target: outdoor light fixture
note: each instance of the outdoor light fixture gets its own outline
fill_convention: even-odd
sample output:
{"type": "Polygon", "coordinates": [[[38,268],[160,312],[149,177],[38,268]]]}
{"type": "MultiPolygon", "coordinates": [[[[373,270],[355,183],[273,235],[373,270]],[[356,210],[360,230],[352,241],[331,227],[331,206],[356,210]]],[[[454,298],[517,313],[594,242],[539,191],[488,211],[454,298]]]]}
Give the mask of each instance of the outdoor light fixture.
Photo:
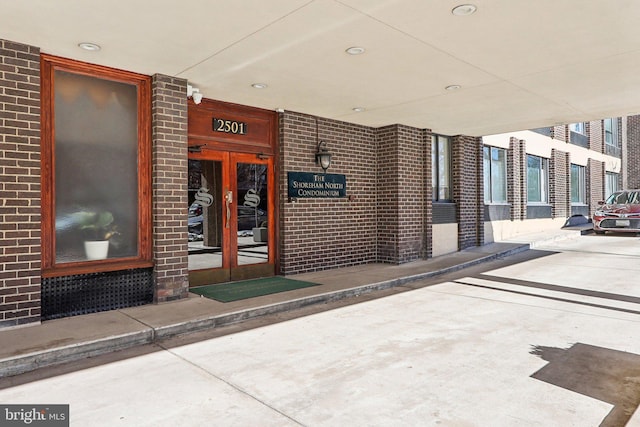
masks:
{"type": "Polygon", "coordinates": [[[101,47],[97,44],[89,42],[82,42],[78,44],[78,47],[88,51],[97,51],[101,50],[101,47]]]}
{"type": "Polygon", "coordinates": [[[344,51],[347,52],[345,53],[352,55],[359,55],[365,53],[365,48],[357,46],[352,46],[354,47],[350,47],[344,51]]]}
{"type": "Polygon", "coordinates": [[[452,14],[456,16],[467,16],[472,14],[476,12],[477,8],[475,5],[471,4],[461,4],[463,5],[459,5],[452,9],[452,14]]]}
{"type": "Polygon", "coordinates": [[[191,97],[193,100],[195,104],[200,104],[202,100],[203,96],[203,95],[198,88],[196,88],[191,85],[187,85],[187,97],[191,97]]]}
{"type": "Polygon", "coordinates": [[[331,163],[332,154],[327,150],[325,141],[321,141],[318,143],[316,155],[315,153],[316,162],[324,171],[326,174],[326,170],[330,167],[331,163]]]}

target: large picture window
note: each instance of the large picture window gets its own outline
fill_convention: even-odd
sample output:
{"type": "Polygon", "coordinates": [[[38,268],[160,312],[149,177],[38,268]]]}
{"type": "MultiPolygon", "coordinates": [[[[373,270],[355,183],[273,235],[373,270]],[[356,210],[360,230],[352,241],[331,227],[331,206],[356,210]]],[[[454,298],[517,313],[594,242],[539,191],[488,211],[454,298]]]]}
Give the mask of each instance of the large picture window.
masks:
{"type": "Polygon", "coordinates": [[[440,135],[432,135],[432,196],[434,201],[451,201],[451,155],[450,138],[440,135]]]}
{"type": "Polygon", "coordinates": [[[484,199],[485,203],[505,204],[507,201],[507,171],[506,150],[501,148],[485,146],[483,150],[484,192],[484,199]]]}
{"type": "Polygon", "coordinates": [[[145,76],[43,55],[42,111],[43,215],[42,229],[43,271],[44,276],[81,273],[86,270],[103,271],[150,265],[151,258],[150,201],[150,142],[149,99],[150,79],[145,76]]]}
{"type": "Polygon", "coordinates": [[[548,204],[548,159],[543,158],[531,155],[527,155],[527,202],[530,204],[548,204]]]}

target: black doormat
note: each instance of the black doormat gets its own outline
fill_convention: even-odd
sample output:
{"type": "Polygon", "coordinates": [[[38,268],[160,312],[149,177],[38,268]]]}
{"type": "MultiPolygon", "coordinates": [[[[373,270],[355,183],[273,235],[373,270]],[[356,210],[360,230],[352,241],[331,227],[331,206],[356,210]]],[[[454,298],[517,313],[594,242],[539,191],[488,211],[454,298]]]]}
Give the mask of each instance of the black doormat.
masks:
{"type": "Polygon", "coordinates": [[[201,286],[189,289],[191,292],[222,302],[229,302],[261,296],[319,285],[320,284],[290,279],[278,276],[272,277],[220,284],[201,286]]]}

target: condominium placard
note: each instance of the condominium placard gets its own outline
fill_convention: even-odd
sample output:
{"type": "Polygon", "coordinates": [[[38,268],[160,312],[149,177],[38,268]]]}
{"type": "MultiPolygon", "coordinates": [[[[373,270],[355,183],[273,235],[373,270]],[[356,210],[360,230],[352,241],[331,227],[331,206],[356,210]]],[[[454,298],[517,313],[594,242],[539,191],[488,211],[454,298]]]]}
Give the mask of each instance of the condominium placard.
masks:
{"type": "Polygon", "coordinates": [[[313,173],[302,172],[288,172],[288,196],[291,198],[337,198],[346,197],[346,176],[339,174],[313,173]]]}

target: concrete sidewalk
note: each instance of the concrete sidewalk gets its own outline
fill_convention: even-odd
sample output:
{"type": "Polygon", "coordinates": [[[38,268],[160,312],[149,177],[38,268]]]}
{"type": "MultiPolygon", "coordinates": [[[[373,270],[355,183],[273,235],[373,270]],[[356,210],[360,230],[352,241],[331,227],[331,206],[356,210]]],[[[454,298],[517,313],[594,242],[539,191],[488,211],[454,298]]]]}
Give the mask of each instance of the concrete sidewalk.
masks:
{"type": "Polygon", "coordinates": [[[522,237],[519,241],[493,243],[430,259],[401,265],[370,264],[291,276],[297,279],[320,283],[318,286],[227,303],[223,303],[191,294],[190,298],[169,303],[155,304],[47,321],[39,325],[0,331],[0,377],[6,377],[38,369],[158,341],[182,334],[225,326],[266,315],[291,311],[307,306],[356,297],[373,292],[399,286],[411,282],[447,273],[528,250],[539,241],[579,237],[580,230],[560,231],[522,237]]]}

